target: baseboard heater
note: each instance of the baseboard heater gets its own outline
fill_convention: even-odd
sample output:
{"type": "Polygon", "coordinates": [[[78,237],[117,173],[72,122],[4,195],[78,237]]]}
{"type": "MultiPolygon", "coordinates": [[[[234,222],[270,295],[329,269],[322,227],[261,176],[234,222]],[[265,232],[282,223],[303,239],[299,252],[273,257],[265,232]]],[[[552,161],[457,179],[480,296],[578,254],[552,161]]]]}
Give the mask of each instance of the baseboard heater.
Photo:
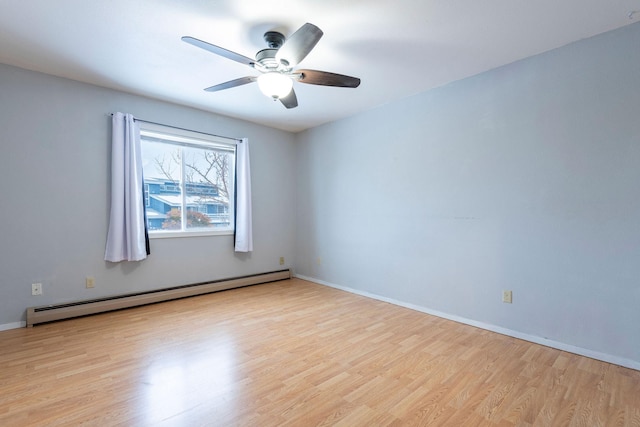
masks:
{"type": "Polygon", "coordinates": [[[257,274],[173,287],[150,291],[60,304],[27,308],[27,327],[31,327],[37,324],[83,316],[127,308],[177,299],[205,294],[219,291],[283,280],[292,278],[291,271],[288,269],[277,271],[257,274]]]}

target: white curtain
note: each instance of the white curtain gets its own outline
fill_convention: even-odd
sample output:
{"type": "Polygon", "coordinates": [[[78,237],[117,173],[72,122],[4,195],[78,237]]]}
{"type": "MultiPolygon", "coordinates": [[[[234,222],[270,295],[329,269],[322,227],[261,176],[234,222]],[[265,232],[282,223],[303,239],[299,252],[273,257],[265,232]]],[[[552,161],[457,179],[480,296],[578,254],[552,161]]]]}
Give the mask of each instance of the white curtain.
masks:
{"type": "Polygon", "coordinates": [[[236,202],[235,245],[235,252],[249,252],[253,251],[252,227],[251,199],[251,184],[250,171],[249,148],[248,138],[244,138],[236,147],[236,202]]]}
{"type": "Polygon", "coordinates": [[[110,218],[105,255],[105,260],[110,262],[131,261],[139,261],[145,259],[147,255],[142,169],[139,127],[131,114],[114,113],[112,119],[112,155],[111,178],[111,203],[110,218]]]}

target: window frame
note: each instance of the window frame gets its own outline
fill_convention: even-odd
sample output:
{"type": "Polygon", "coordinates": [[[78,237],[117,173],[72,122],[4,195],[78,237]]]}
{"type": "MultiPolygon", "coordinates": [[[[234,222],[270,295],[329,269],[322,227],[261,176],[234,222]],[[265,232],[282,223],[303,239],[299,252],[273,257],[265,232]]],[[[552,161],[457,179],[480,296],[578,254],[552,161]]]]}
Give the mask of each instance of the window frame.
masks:
{"type": "MultiPolygon", "coordinates": [[[[235,139],[153,123],[139,121],[141,146],[143,141],[154,142],[176,147],[187,148],[205,149],[228,152],[233,155],[229,167],[229,183],[228,206],[230,226],[223,228],[200,229],[196,228],[190,230],[186,228],[179,230],[148,230],[149,238],[154,239],[212,236],[235,235],[235,167],[237,151],[236,146],[240,141],[235,139]]],[[[181,207],[182,217],[181,225],[186,224],[187,206],[186,200],[187,194],[186,189],[187,185],[184,168],[184,155],[181,155],[182,162],[181,166],[180,191],[182,199],[181,207]]],[[[145,190],[147,185],[145,182],[145,190]]]]}

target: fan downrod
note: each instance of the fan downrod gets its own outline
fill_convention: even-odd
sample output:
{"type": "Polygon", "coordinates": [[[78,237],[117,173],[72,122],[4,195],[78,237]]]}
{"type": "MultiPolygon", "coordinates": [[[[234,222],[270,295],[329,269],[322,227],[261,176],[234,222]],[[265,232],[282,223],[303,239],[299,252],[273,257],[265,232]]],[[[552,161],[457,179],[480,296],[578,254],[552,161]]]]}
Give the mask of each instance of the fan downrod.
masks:
{"type": "Polygon", "coordinates": [[[268,47],[271,49],[278,49],[284,44],[285,38],[283,34],[275,31],[269,31],[264,34],[264,39],[267,43],[268,47]]]}

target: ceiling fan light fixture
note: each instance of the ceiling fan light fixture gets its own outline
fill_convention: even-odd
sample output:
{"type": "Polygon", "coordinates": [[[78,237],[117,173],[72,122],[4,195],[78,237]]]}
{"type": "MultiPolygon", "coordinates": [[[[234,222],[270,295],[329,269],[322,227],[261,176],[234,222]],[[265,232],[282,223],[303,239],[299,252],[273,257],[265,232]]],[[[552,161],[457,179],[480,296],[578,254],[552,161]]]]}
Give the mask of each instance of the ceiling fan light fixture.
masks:
{"type": "Polygon", "coordinates": [[[351,88],[357,88],[360,84],[360,79],[355,77],[317,70],[300,70],[295,67],[308,55],[322,37],[323,33],[318,27],[310,23],[305,23],[288,38],[278,31],[267,31],[264,35],[268,48],[258,51],[255,56],[255,60],[232,51],[189,36],[182,37],[182,41],[228,59],[250,67],[261,74],[237,78],[229,81],[205,88],[206,92],[215,92],[257,82],[262,93],[274,100],[279,100],[286,109],[296,108],[298,104],[297,96],[293,88],[294,81],[312,85],[351,88]]]}
{"type": "Polygon", "coordinates": [[[293,81],[289,76],[276,72],[268,72],[259,76],[257,80],[260,89],[263,94],[269,97],[276,99],[284,98],[290,93],[293,86],[293,81]]]}

